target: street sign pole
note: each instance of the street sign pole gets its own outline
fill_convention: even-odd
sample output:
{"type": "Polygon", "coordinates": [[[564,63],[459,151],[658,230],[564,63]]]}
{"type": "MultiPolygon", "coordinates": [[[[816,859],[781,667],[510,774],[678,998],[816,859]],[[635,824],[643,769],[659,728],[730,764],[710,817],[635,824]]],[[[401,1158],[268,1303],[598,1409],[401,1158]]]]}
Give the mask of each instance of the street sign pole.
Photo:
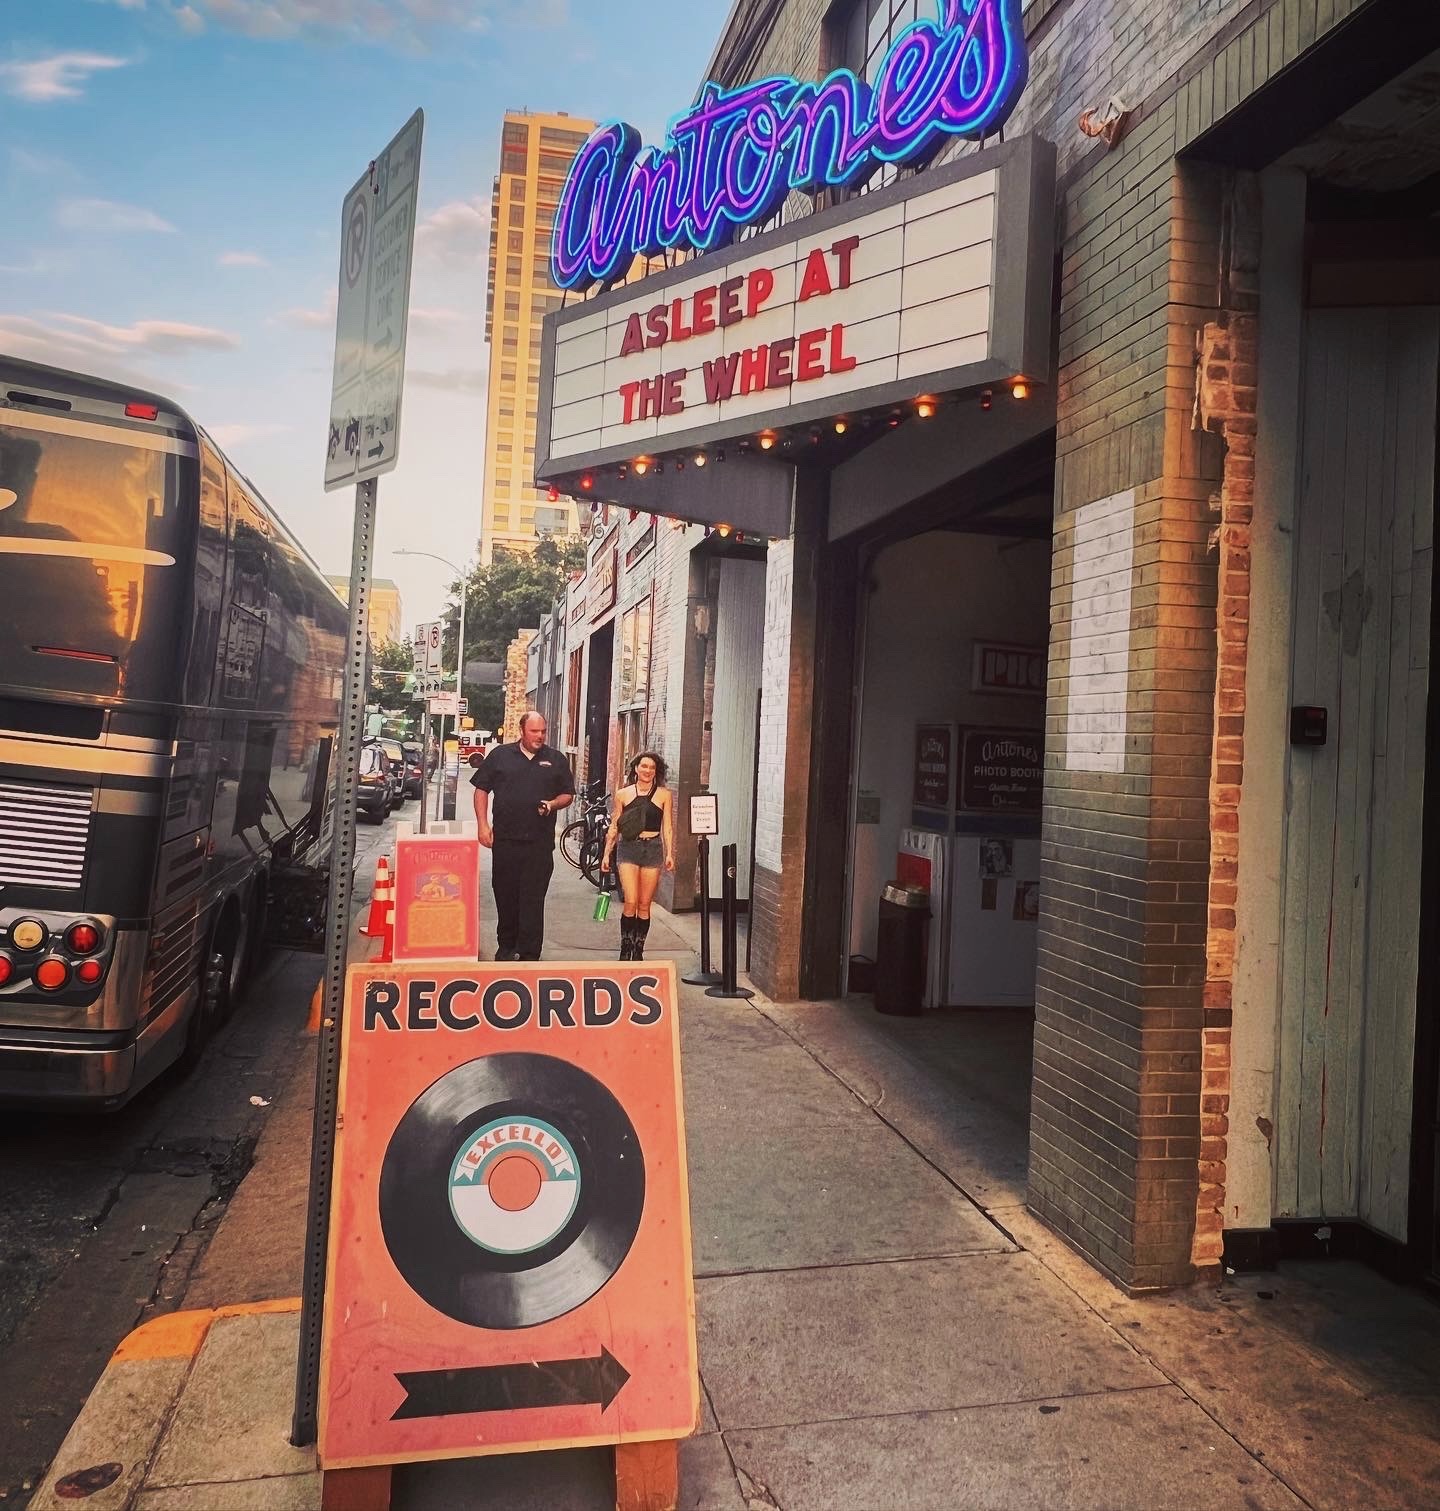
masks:
{"type": "Polygon", "coordinates": [[[326,963],[311,1154],[310,1190],[292,1440],[298,1447],[312,1444],[316,1438],[321,1334],[330,1199],[340,1067],[341,1024],[355,862],[358,777],[364,731],[366,659],[377,484],[373,478],[356,485],[347,651],[342,692],[335,786],[335,815],[327,916],[326,963]]]}
{"type": "MultiPolygon", "coordinates": [[[[430,778],[429,760],[430,756],[430,716],[427,702],[422,717],[422,734],[421,738],[424,764],[426,773],[424,786],[422,792],[419,819],[419,834],[428,833],[428,789],[430,778]]],[[[440,778],[443,783],[443,770],[440,778]]]]}
{"type": "Polygon", "coordinates": [[[418,110],[347,192],[342,203],[334,365],[324,468],[325,491],[355,487],[347,653],[341,700],[335,818],[327,923],[325,1006],[320,1033],[292,1440],[297,1447],[316,1442],[328,1236],[331,1207],[347,948],[351,921],[359,769],[365,722],[365,674],[378,475],[393,469],[398,459],[423,119],[418,110]]]}

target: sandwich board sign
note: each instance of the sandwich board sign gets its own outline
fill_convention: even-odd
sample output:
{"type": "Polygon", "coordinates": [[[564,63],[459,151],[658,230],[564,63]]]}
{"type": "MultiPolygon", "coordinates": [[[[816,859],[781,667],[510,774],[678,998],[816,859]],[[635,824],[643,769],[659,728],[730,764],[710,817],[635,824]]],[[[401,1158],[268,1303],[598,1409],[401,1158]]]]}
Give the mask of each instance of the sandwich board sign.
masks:
{"type": "Polygon", "coordinates": [[[342,210],[334,368],[325,463],[325,488],[330,491],[392,471],[398,458],[401,409],[424,112],[417,111],[346,195],[342,210]]]}
{"type": "Polygon", "coordinates": [[[479,963],[471,959],[358,965],[348,973],[321,1373],[319,1455],[324,1470],[533,1450],[679,1439],[692,1433],[698,1417],[698,1379],[674,964],[479,963]]]}

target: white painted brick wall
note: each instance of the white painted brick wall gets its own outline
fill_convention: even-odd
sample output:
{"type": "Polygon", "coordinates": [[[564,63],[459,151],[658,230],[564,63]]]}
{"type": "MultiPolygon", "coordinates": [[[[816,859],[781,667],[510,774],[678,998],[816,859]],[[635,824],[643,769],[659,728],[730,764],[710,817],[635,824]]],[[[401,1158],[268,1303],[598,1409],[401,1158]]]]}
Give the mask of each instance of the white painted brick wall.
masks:
{"type": "Polygon", "coordinates": [[[1068,770],[1123,773],[1125,766],[1135,508],[1133,488],[1078,508],[1074,519],[1073,576],[1070,653],[1067,693],[1065,764],[1068,770]]]}
{"type": "Polygon", "coordinates": [[[784,814],[784,776],[789,711],[790,641],[793,577],[793,541],[788,539],[768,547],[764,645],[762,663],[762,700],[759,743],[759,784],[755,838],[756,861],[776,875],[782,871],[782,829],[784,814]]]}

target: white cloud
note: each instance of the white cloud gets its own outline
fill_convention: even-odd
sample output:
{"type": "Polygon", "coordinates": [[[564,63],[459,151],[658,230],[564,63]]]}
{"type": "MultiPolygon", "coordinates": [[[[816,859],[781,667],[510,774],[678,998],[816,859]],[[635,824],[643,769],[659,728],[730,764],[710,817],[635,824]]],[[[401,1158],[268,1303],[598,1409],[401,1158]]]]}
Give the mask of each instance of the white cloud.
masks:
{"type": "Polygon", "coordinates": [[[150,210],[119,202],[96,198],[82,198],[63,201],[57,213],[57,220],[61,226],[71,230],[105,233],[116,232],[147,232],[170,233],[175,231],[175,227],[150,210]]]}
{"type": "Polygon", "coordinates": [[[406,379],[407,384],[436,390],[469,393],[484,393],[488,386],[488,372],[484,369],[458,367],[439,370],[407,368],[406,379]]]}
{"type": "Polygon", "coordinates": [[[219,266],[238,268],[268,268],[271,264],[262,254],[239,250],[223,252],[217,260],[219,266]]]}
{"type": "Polygon", "coordinates": [[[189,350],[233,350],[239,347],[240,341],[229,333],[213,328],[181,322],[158,320],[140,320],[129,326],[114,326],[85,317],[61,313],[52,317],[83,337],[116,351],[129,349],[171,353],[189,350]]]}
{"type": "Polygon", "coordinates": [[[276,318],[282,323],[304,329],[334,329],[339,294],[332,289],[321,306],[317,308],[292,307],[280,312],[276,318]]]}
{"type": "MultiPolygon", "coordinates": [[[[0,314],[0,351],[66,368],[92,371],[131,383],[156,386],[156,377],[131,365],[134,358],[147,356],[176,357],[195,351],[234,349],[240,342],[226,332],[179,322],[143,320],[128,326],[114,326],[82,316],[57,313],[38,316],[0,314]]],[[[169,376],[161,386],[174,389],[182,386],[169,376]]]]}
{"type": "Polygon", "coordinates": [[[201,25],[208,21],[255,38],[286,38],[308,33],[338,33],[362,40],[395,44],[421,41],[427,33],[443,30],[487,31],[492,25],[497,11],[504,11],[516,20],[533,24],[537,11],[547,25],[566,10],[565,0],[543,0],[539,5],[512,0],[194,0],[176,10],[184,25],[183,12],[190,12],[201,25]]]}
{"type": "Polygon", "coordinates": [[[191,35],[197,35],[205,30],[205,20],[190,4],[182,4],[175,9],[174,14],[176,20],[182,30],[191,35]]]}
{"type": "Polygon", "coordinates": [[[464,312],[451,308],[437,308],[417,307],[412,305],[409,311],[410,327],[425,327],[442,330],[465,322],[468,318],[464,312]]]}
{"type": "Polygon", "coordinates": [[[270,423],[234,423],[208,427],[208,432],[219,446],[227,450],[238,448],[254,440],[291,432],[292,427],[284,424],[270,423]]]}
{"type": "Polygon", "coordinates": [[[50,103],[58,100],[80,98],[83,93],[83,86],[93,73],[127,67],[128,59],[100,53],[72,51],[26,61],[0,62],[0,88],[15,97],[33,103],[50,103]]]}
{"type": "Polygon", "coordinates": [[[477,196],[467,199],[447,202],[420,221],[416,228],[415,243],[419,255],[445,261],[465,263],[482,262],[488,258],[491,209],[489,198],[477,196]]]}

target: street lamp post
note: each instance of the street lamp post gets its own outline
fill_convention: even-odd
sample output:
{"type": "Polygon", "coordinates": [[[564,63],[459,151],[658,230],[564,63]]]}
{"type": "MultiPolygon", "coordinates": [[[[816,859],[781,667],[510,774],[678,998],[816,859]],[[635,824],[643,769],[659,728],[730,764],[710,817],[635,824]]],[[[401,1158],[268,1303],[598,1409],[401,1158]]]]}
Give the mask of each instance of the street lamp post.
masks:
{"type": "MultiPolygon", "coordinates": [[[[447,566],[457,574],[461,585],[457,632],[457,654],[456,687],[457,706],[456,727],[458,733],[458,700],[462,696],[465,649],[465,619],[468,594],[468,568],[463,568],[445,558],[430,552],[399,548],[393,554],[425,557],[447,566]]],[[[441,771],[437,789],[435,817],[438,822],[441,818],[445,780],[445,717],[442,713],[440,735],[441,771]]]]}

